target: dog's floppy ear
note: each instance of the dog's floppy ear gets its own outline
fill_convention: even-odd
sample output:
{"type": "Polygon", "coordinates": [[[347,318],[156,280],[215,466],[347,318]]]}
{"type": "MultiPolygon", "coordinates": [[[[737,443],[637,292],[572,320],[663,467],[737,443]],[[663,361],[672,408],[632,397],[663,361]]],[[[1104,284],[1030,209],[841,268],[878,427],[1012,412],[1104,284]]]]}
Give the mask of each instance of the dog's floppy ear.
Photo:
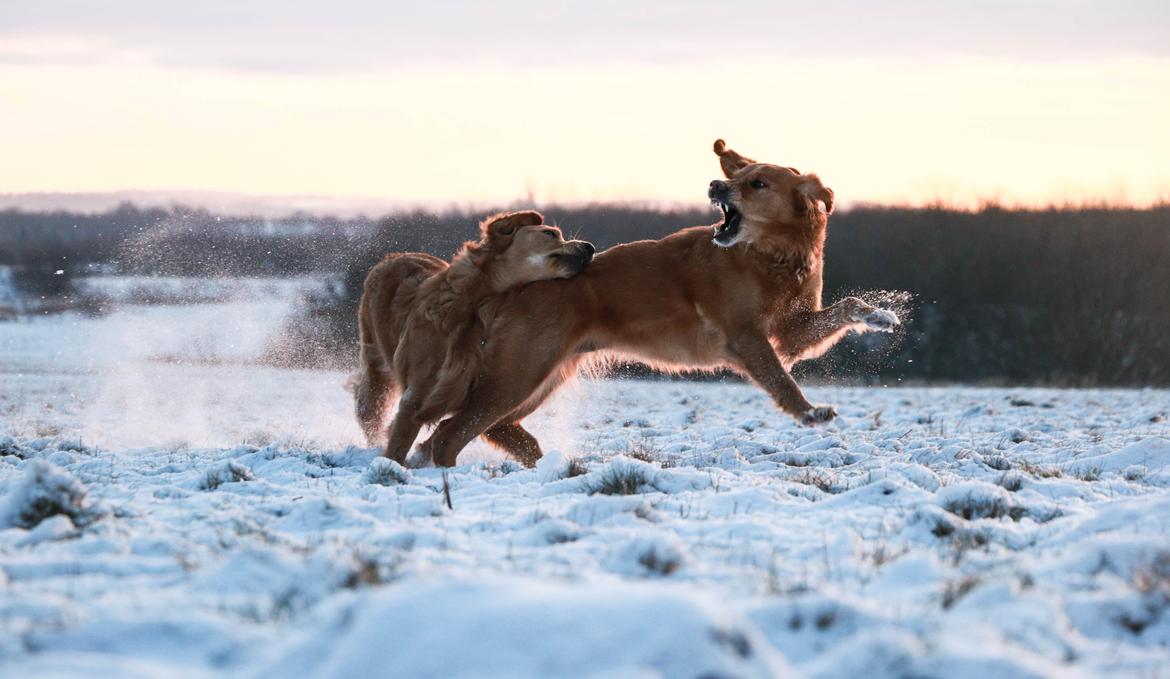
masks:
{"type": "Polygon", "coordinates": [[[796,192],[799,205],[806,209],[819,210],[818,202],[823,203],[825,214],[832,214],[834,207],[834,194],[832,190],[825,186],[816,175],[803,175],[803,180],[797,187],[796,192]]]}
{"type": "Polygon", "coordinates": [[[723,139],[717,139],[714,143],[714,152],[719,156],[722,169],[725,175],[728,179],[732,178],[734,174],[747,165],[757,162],[741,155],[728,147],[723,139]]]}
{"type": "Polygon", "coordinates": [[[541,213],[530,210],[516,212],[496,214],[484,220],[480,226],[482,238],[489,243],[501,243],[511,238],[517,230],[525,226],[544,224],[544,218],[541,213]]]}

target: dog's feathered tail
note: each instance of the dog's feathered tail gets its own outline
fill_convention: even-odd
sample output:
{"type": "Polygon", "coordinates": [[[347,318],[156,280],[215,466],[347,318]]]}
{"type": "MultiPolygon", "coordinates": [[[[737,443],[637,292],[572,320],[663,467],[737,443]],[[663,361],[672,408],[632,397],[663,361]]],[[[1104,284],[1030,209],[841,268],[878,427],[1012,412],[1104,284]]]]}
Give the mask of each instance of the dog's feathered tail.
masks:
{"type": "Polygon", "coordinates": [[[397,392],[393,371],[388,369],[376,343],[376,339],[368,317],[368,300],[363,296],[360,305],[358,319],[360,342],[359,369],[348,376],[346,386],[352,393],[354,400],[355,415],[369,444],[377,445],[384,441],[387,411],[397,392]]]}

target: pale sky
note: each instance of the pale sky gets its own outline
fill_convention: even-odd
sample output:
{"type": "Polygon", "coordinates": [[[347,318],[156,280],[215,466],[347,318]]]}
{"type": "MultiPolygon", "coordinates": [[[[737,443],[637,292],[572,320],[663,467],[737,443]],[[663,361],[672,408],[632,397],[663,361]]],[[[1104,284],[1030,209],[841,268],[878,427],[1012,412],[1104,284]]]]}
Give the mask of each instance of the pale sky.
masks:
{"type": "Polygon", "coordinates": [[[255,0],[249,3],[61,0],[0,2],[0,193],[39,191],[207,190],[262,194],[312,194],[421,203],[616,200],[700,202],[718,168],[709,145],[720,135],[746,155],[819,173],[845,202],[973,204],[984,198],[1017,203],[1170,201],[1170,2],[863,2],[859,0],[790,3],[630,2],[551,3],[530,1],[397,3],[362,0],[308,3],[255,0]]]}

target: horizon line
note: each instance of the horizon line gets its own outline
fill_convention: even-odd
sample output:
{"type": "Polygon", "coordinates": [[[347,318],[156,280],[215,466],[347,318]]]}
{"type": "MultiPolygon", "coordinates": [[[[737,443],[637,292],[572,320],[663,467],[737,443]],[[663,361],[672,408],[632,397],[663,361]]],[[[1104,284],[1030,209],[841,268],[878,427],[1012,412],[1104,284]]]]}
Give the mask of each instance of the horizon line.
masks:
{"type": "MultiPolygon", "coordinates": [[[[281,219],[307,215],[322,218],[351,219],[376,219],[420,212],[436,214],[473,214],[527,207],[577,209],[599,206],[629,208],[665,212],[702,209],[708,205],[708,200],[685,201],[648,198],[579,199],[542,199],[532,196],[501,200],[412,201],[384,198],[305,193],[271,194],[191,189],[124,189],[109,191],[40,191],[0,192],[0,211],[14,211],[32,214],[63,213],[93,215],[112,212],[125,205],[141,209],[190,210],[237,218],[281,219]]],[[[983,196],[968,200],[937,198],[915,202],[856,200],[840,200],[836,212],[847,212],[858,209],[912,209],[975,213],[990,210],[1022,211],[1135,210],[1155,210],[1170,207],[1170,194],[1145,202],[1135,202],[1098,196],[1075,199],[1035,201],[1009,200],[999,196],[983,196]]]]}

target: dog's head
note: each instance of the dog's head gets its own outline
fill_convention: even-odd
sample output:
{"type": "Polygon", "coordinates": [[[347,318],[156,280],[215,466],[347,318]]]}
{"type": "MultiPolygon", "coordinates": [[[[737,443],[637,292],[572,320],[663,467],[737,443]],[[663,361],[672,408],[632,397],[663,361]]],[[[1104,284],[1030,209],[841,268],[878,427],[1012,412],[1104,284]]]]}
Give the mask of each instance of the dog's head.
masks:
{"type": "Polygon", "coordinates": [[[591,262],[595,249],[591,243],[579,240],[565,240],[559,228],[545,224],[543,216],[534,210],[493,215],[481,223],[481,238],[479,242],[468,246],[477,265],[490,276],[495,290],[503,290],[516,285],[553,278],[569,278],[576,275],[591,262]]]}
{"type": "Polygon", "coordinates": [[[723,220],[716,228],[713,242],[723,247],[729,247],[739,242],[761,242],[796,228],[823,226],[825,216],[833,211],[833,193],[814,174],[803,175],[794,168],[756,162],[728,148],[720,138],[713,146],[727,180],[714,180],[709,184],[708,197],[723,213],[723,220]]]}

